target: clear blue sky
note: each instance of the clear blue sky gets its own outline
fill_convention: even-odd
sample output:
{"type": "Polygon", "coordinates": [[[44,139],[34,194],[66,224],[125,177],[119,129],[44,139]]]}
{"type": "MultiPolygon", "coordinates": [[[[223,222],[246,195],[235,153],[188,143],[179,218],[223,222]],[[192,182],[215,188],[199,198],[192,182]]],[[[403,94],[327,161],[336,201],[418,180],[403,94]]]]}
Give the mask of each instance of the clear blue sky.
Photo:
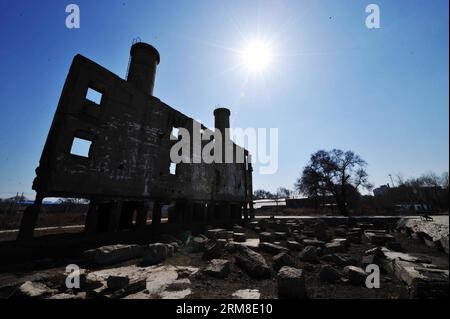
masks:
{"type": "Polygon", "coordinates": [[[254,176],[254,187],[274,190],[279,186],[291,187],[312,153],[319,149],[341,148],[354,150],[366,160],[371,181],[376,185],[388,182],[388,174],[402,173],[405,177],[416,176],[428,171],[443,172],[449,168],[449,19],[448,0],[394,1],[390,0],[290,1],[151,1],[147,0],[39,1],[0,0],[0,197],[9,197],[20,191],[33,198],[31,183],[72,58],[79,52],[120,76],[125,76],[132,39],[138,36],[145,42],[153,44],[162,56],[157,75],[155,96],[212,128],[214,106],[219,105],[231,108],[233,127],[279,127],[279,169],[276,175],[254,176]],[[276,56],[270,69],[262,76],[248,76],[242,68],[233,69],[238,59],[230,48],[240,50],[244,44],[243,38],[252,39],[258,37],[271,38],[276,56]],[[79,5],[81,10],[81,29],[70,30],[65,27],[65,6],[71,2],[79,5]],[[381,29],[370,30],[365,27],[365,6],[375,2],[381,7],[381,29]]]}

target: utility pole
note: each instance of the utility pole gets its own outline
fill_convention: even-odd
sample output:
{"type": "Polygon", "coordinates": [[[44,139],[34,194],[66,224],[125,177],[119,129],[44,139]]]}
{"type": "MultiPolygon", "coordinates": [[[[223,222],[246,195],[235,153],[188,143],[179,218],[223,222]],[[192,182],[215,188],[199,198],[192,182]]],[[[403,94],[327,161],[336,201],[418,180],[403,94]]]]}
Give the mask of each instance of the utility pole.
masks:
{"type": "Polygon", "coordinates": [[[393,179],[391,174],[388,175],[391,181],[392,187],[394,187],[394,184],[393,179]]]}

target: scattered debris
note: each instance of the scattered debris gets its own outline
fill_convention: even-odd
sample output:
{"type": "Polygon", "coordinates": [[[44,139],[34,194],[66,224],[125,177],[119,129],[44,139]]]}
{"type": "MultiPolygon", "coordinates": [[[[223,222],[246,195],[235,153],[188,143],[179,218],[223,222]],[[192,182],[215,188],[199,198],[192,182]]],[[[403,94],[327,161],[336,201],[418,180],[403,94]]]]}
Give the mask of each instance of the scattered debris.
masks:
{"type": "Polygon", "coordinates": [[[365,271],[362,268],[354,266],[345,266],[343,270],[343,275],[348,279],[351,284],[363,286],[365,285],[365,283],[367,275],[365,271]]]}
{"type": "Polygon", "coordinates": [[[312,262],[318,262],[319,258],[318,259],[318,254],[317,247],[313,246],[306,246],[299,255],[299,259],[303,261],[312,262]]]}
{"type": "Polygon", "coordinates": [[[298,298],[298,299],[306,297],[306,292],[305,281],[302,269],[297,269],[292,267],[284,266],[278,271],[277,276],[278,294],[280,298],[298,298]]]}
{"type": "Polygon", "coordinates": [[[260,299],[261,294],[260,294],[259,290],[255,289],[242,289],[235,291],[232,295],[232,299],[260,299]]]}
{"type": "Polygon", "coordinates": [[[337,281],[340,280],[341,276],[340,272],[330,265],[323,265],[320,270],[319,275],[319,277],[321,281],[330,282],[332,283],[337,281]]]}
{"type": "Polygon", "coordinates": [[[86,262],[98,265],[110,265],[118,263],[124,261],[132,259],[141,257],[144,250],[142,246],[136,245],[126,245],[118,244],[114,245],[104,246],[97,248],[85,251],[84,254],[84,258],[86,262]]]}
{"type": "Polygon", "coordinates": [[[272,243],[262,242],[258,245],[261,250],[270,254],[278,254],[284,252],[288,252],[288,249],[279,245],[274,244],[272,243]]]}
{"type": "Polygon", "coordinates": [[[154,265],[160,263],[165,260],[168,256],[169,252],[169,249],[167,244],[157,243],[156,243],[148,245],[144,250],[143,257],[143,263],[147,265],[154,265]]]}
{"type": "Polygon", "coordinates": [[[245,246],[239,246],[237,254],[235,257],[236,264],[245,270],[249,276],[256,278],[267,278],[271,276],[271,271],[264,258],[261,254],[253,251],[249,248],[245,246]]]}
{"type": "Polygon", "coordinates": [[[296,267],[296,263],[297,264],[294,258],[288,254],[283,252],[278,254],[273,257],[274,268],[278,270],[284,266],[296,267]]]}
{"type": "Polygon", "coordinates": [[[213,277],[218,278],[226,278],[230,272],[230,261],[222,259],[213,259],[213,261],[212,259],[206,268],[205,267],[204,273],[213,277]]]}

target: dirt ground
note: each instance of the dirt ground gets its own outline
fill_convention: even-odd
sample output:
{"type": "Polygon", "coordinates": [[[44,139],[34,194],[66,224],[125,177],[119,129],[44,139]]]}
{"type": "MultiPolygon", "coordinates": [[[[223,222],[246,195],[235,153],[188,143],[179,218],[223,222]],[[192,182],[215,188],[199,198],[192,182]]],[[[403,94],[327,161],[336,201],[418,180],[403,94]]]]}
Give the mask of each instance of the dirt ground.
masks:
{"type": "MultiPolygon", "coordinates": [[[[298,261],[299,267],[305,271],[306,286],[308,298],[315,299],[392,299],[406,298],[405,284],[385,273],[381,274],[379,289],[371,289],[356,286],[346,283],[327,283],[319,280],[320,266],[327,263],[322,261],[316,264],[298,261]]],[[[188,298],[229,298],[234,291],[241,289],[259,289],[262,299],[269,299],[278,298],[276,277],[274,276],[270,279],[261,280],[253,279],[244,271],[232,263],[231,272],[227,279],[216,279],[209,277],[202,277],[192,282],[193,294],[188,298]]],[[[423,244],[400,233],[394,233],[396,238],[408,252],[423,253],[432,256],[434,263],[448,269],[449,264],[447,255],[441,251],[428,248],[423,244]]],[[[206,263],[201,258],[202,254],[186,254],[181,252],[165,262],[174,265],[182,265],[200,267],[206,263]]],[[[375,247],[365,240],[360,244],[351,244],[347,253],[352,257],[360,261],[365,251],[375,247]]],[[[270,266],[272,263],[272,255],[260,251],[270,266]]],[[[233,254],[225,254],[223,258],[233,260],[233,254]]],[[[248,236],[257,237],[255,233],[247,231],[248,236]]]]}
{"type": "MultiPolygon", "coordinates": [[[[319,273],[321,266],[328,263],[323,261],[313,263],[298,261],[298,253],[292,252],[298,263],[298,268],[303,269],[305,277],[307,297],[313,299],[363,299],[393,299],[406,298],[406,285],[387,273],[381,272],[381,281],[379,289],[371,289],[360,286],[355,286],[345,282],[331,283],[324,282],[319,279],[319,273]]],[[[231,271],[226,279],[218,279],[202,274],[191,279],[190,288],[192,292],[187,298],[192,299],[210,299],[221,298],[228,299],[237,289],[257,289],[261,294],[261,298],[266,299],[278,298],[277,291],[276,271],[274,270],[270,279],[255,279],[251,277],[234,263],[234,253],[225,252],[221,259],[227,259],[231,261],[231,271]]],[[[433,263],[448,270],[449,266],[448,255],[436,248],[428,248],[425,244],[402,233],[396,232],[391,232],[407,253],[418,253],[425,254],[431,258],[433,263]]],[[[162,264],[176,266],[190,266],[202,269],[209,263],[202,259],[202,253],[189,253],[183,246],[171,257],[165,260],[162,264]]],[[[375,247],[364,238],[360,244],[350,244],[347,254],[352,257],[360,263],[365,251],[375,247]]],[[[258,238],[258,234],[252,230],[245,228],[247,238],[258,238]]],[[[273,255],[258,251],[264,256],[269,266],[273,264],[272,259],[273,255]]],[[[129,261],[125,264],[139,263],[139,260],[129,261]]],[[[334,227],[329,226],[327,230],[333,233],[334,227]]],[[[282,247],[286,244],[281,242],[282,247]]],[[[59,261],[63,263],[68,261],[59,261]]]]}

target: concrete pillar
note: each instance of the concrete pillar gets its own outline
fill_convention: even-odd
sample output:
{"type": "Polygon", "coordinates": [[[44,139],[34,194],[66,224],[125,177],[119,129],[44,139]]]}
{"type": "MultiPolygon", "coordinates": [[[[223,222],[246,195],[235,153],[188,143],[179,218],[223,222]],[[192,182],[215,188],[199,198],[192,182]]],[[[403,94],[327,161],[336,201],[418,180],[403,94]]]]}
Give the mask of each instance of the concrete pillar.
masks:
{"type": "Polygon", "coordinates": [[[211,202],[208,202],[207,207],[207,213],[206,211],[207,216],[206,217],[207,221],[212,221],[216,218],[214,218],[215,210],[215,204],[212,200],[211,202]]]}
{"type": "Polygon", "coordinates": [[[112,203],[110,214],[108,229],[108,232],[117,232],[119,229],[121,215],[123,204],[122,200],[118,202],[116,202],[112,203]]]}
{"type": "Polygon", "coordinates": [[[255,217],[253,205],[253,190],[252,177],[253,167],[252,169],[251,155],[249,155],[248,158],[248,176],[249,174],[248,183],[248,189],[249,193],[248,194],[248,198],[250,214],[250,219],[254,219],[255,217]]]}
{"type": "Polygon", "coordinates": [[[96,201],[94,200],[90,200],[89,206],[85,222],[85,227],[84,232],[86,235],[90,235],[94,234],[98,232],[98,224],[99,214],[98,205],[96,201]]]}
{"type": "Polygon", "coordinates": [[[42,195],[37,194],[33,205],[26,208],[23,214],[19,231],[17,239],[20,240],[32,239],[34,235],[34,231],[42,203],[43,199],[42,195]]]}
{"type": "Polygon", "coordinates": [[[205,203],[202,203],[202,220],[203,222],[207,222],[208,220],[208,209],[205,203]]]}
{"type": "Polygon", "coordinates": [[[134,201],[125,201],[127,202],[123,202],[121,215],[120,217],[119,230],[128,229],[132,229],[133,227],[133,221],[134,213],[137,209],[138,202],[134,201]]]}
{"type": "Polygon", "coordinates": [[[192,202],[188,201],[185,206],[185,208],[183,222],[187,224],[191,224],[193,220],[194,205],[192,202]]]}
{"type": "Polygon", "coordinates": [[[247,207],[248,205],[246,201],[243,206],[243,210],[244,220],[247,221],[248,221],[249,218],[248,213],[248,209],[247,207]]]}
{"type": "Polygon", "coordinates": [[[147,219],[149,207],[148,203],[143,202],[139,202],[137,206],[137,214],[136,223],[135,225],[136,229],[141,229],[145,227],[147,223],[147,219]]]}
{"type": "Polygon", "coordinates": [[[170,220],[171,223],[177,224],[181,224],[184,222],[184,218],[185,204],[183,201],[176,201],[174,211],[170,220]]]}
{"type": "Polygon", "coordinates": [[[177,222],[177,202],[173,202],[169,204],[168,209],[168,223],[173,224],[177,222]]]}
{"type": "Polygon", "coordinates": [[[225,202],[226,203],[222,203],[221,208],[221,219],[223,220],[230,221],[232,219],[231,216],[231,208],[230,204],[225,202]]]}
{"type": "Polygon", "coordinates": [[[161,223],[161,213],[162,205],[160,201],[159,200],[155,200],[153,204],[152,217],[152,226],[156,227],[160,225],[161,223]]]}
{"type": "Polygon", "coordinates": [[[130,61],[127,79],[127,81],[133,84],[133,86],[153,96],[153,91],[156,74],[156,68],[160,61],[160,56],[157,50],[152,46],[146,43],[139,42],[132,45],[130,52],[130,61]]]}
{"type": "Polygon", "coordinates": [[[250,204],[250,208],[249,209],[250,213],[249,216],[250,214],[250,219],[253,219],[251,220],[255,219],[255,215],[253,206],[253,202],[251,200],[250,204]]]}

